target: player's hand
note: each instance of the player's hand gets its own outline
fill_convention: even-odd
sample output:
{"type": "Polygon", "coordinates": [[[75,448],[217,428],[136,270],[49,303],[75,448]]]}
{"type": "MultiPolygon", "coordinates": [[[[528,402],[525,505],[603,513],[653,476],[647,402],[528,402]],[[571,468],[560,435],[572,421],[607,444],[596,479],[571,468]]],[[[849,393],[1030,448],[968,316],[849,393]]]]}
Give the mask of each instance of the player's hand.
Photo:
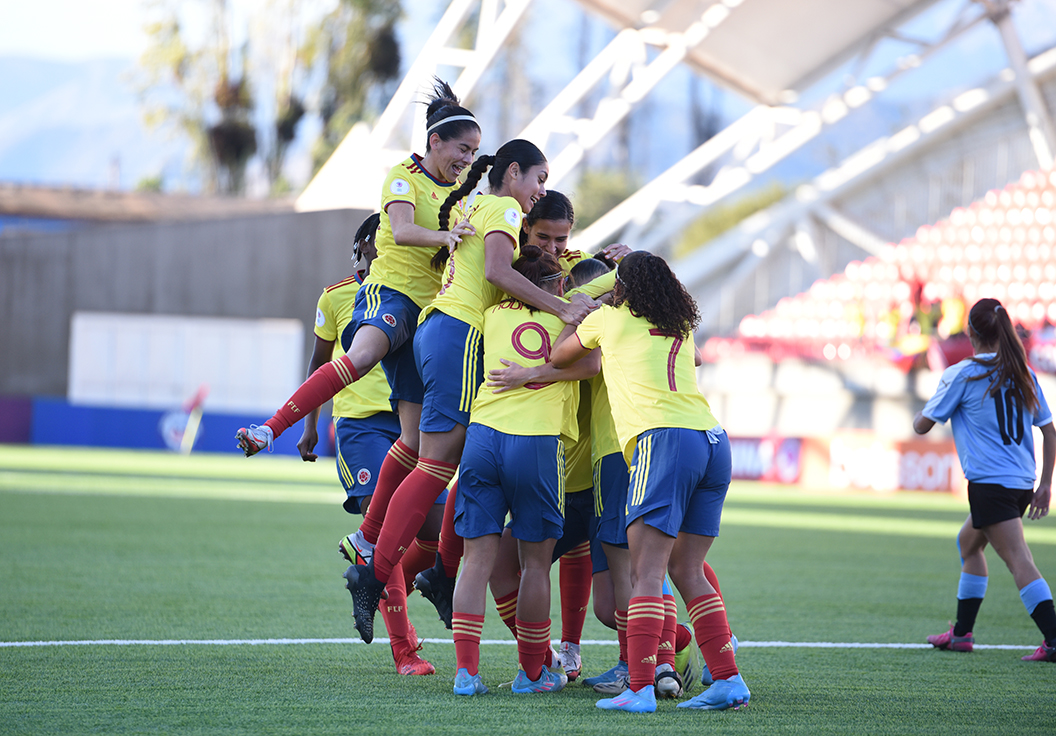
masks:
{"type": "Polygon", "coordinates": [[[1034,494],[1028,509],[1028,519],[1037,520],[1042,518],[1048,514],[1051,496],[1051,489],[1049,484],[1039,484],[1038,488],[1034,494]]]}
{"type": "Polygon", "coordinates": [[[304,462],[315,462],[318,456],[312,452],[318,441],[318,434],[314,427],[310,427],[306,426],[301,436],[296,445],[304,462]]]}
{"type": "Polygon", "coordinates": [[[562,308],[561,312],[558,316],[567,324],[574,326],[580,324],[585,317],[600,306],[598,302],[582,293],[578,293],[571,296],[571,301],[562,308]]]}
{"type": "Polygon", "coordinates": [[[501,358],[500,361],[506,368],[489,370],[487,386],[493,388],[493,393],[497,394],[519,388],[532,381],[534,377],[532,368],[527,368],[507,359],[501,358]]]}
{"type": "Polygon", "coordinates": [[[624,244],[616,243],[603,247],[600,252],[610,259],[618,263],[622,259],[633,251],[630,247],[624,244]]]}
{"type": "Polygon", "coordinates": [[[445,244],[450,250],[454,250],[457,245],[461,242],[464,237],[470,236],[476,233],[475,228],[472,226],[467,218],[457,223],[451,230],[446,233],[445,244]]]}

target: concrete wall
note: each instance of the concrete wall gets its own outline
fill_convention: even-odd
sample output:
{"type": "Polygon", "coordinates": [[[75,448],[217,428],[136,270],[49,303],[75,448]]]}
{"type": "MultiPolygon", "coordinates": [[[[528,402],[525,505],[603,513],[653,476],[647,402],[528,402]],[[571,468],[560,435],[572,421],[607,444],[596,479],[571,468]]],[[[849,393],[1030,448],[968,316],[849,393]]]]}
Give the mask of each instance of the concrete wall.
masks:
{"type": "Polygon", "coordinates": [[[66,395],[69,357],[70,316],[76,311],[92,311],[253,318],[295,318],[305,323],[305,355],[311,350],[316,302],[322,288],[351,274],[351,239],[367,211],[339,210],[308,213],[286,213],[216,221],[99,227],[58,234],[0,237],[0,395],[66,395]]]}

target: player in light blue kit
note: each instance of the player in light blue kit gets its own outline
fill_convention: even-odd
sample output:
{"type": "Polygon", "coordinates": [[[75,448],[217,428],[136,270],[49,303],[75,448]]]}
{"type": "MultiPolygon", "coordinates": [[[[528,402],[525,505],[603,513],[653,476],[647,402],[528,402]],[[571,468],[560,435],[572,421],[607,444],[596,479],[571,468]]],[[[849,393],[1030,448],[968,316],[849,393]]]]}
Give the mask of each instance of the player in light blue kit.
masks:
{"type": "Polygon", "coordinates": [[[961,465],[967,479],[970,513],[957,538],[963,567],[958,588],[957,622],[946,632],[926,638],[935,648],[966,652],[973,651],[973,626],[987,587],[988,573],[984,550],[990,543],[1011,572],[1023,603],[1045,639],[1039,648],[1023,660],[1056,662],[1056,613],[1050,588],[1036,566],[1023,534],[1022,516],[1029,509],[1028,518],[1037,520],[1049,513],[1050,487],[1056,449],[1056,436],[1050,411],[1033,371],[1028,367],[1024,349],[1004,307],[996,299],[981,299],[970,310],[967,329],[975,355],[945,370],[935,394],[914,420],[914,431],[925,435],[935,424],[950,420],[961,465]],[[1041,428],[1043,465],[1036,491],[1034,487],[1036,471],[1032,426],[1041,428]]]}

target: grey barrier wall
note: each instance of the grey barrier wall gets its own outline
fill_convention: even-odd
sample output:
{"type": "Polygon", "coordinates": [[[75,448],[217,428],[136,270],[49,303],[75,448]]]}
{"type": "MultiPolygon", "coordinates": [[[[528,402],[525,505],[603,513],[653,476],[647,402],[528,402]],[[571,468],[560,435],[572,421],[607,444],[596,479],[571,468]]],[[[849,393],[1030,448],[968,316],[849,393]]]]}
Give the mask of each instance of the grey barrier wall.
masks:
{"type": "MultiPolygon", "coordinates": [[[[224,220],[97,227],[58,234],[9,236],[0,238],[0,395],[66,395],[67,385],[70,318],[75,311],[90,311],[245,318],[297,318],[305,324],[305,355],[311,352],[316,301],[323,288],[352,274],[351,239],[367,211],[335,210],[309,213],[285,213],[224,220]]],[[[267,367],[247,366],[248,371],[267,367]]]]}

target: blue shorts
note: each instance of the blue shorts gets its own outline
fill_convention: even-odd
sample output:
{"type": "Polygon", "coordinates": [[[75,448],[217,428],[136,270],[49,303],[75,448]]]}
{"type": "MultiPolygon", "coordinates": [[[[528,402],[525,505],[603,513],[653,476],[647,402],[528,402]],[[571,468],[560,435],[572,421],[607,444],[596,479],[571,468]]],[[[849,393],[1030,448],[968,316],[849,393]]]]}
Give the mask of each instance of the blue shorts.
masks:
{"type": "Polygon", "coordinates": [[[564,494],[564,521],[562,535],[558,540],[553,551],[552,561],[554,562],[580,544],[585,541],[592,541],[596,536],[597,519],[594,513],[594,505],[593,494],[587,490],[564,494]]]}
{"type": "Polygon", "coordinates": [[[629,479],[628,469],[622,453],[617,452],[605,456],[594,464],[594,499],[598,518],[597,539],[604,544],[627,548],[626,517],[627,494],[629,479]]]}
{"type": "Polygon", "coordinates": [[[564,448],[558,436],[522,436],[506,434],[474,422],[468,428],[460,467],[458,493],[455,508],[455,530],[462,537],[471,539],[502,532],[507,513],[512,514],[511,533],[517,539],[530,542],[561,538],[563,528],[564,448]]]}
{"type": "Polygon", "coordinates": [[[388,287],[372,283],[363,285],[356,294],[353,316],[341,335],[341,346],[347,354],[355,334],[361,326],[370,325],[381,329],[388,337],[390,344],[389,350],[380,362],[391,389],[390,401],[394,411],[399,400],[422,404],[424,390],[414,361],[413,338],[421,310],[414,301],[402,293],[388,287]]]}
{"type": "Polygon", "coordinates": [[[477,391],[483,380],[483,345],[481,332],[460,320],[438,311],[429,314],[419,327],[414,337],[414,352],[417,368],[424,387],[424,396],[420,427],[421,432],[448,432],[458,424],[469,427],[471,407],[477,391]]]}
{"type": "Polygon", "coordinates": [[[342,507],[349,513],[361,513],[361,500],[372,495],[375,490],[378,473],[388,451],[400,436],[401,430],[398,414],[389,412],[380,412],[365,418],[339,417],[335,423],[336,462],[339,477],[347,496],[342,507]]]}
{"type": "Polygon", "coordinates": [[[640,517],[649,525],[672,537],[681,532],[714,537],[718,536],[723,503],[730,483],[732,467],[729,441],[724,430],[707,431],[678,428],[659,428],[644,432],[638,436],[630,473],[626,517],[627,525],[640,517]]]}

